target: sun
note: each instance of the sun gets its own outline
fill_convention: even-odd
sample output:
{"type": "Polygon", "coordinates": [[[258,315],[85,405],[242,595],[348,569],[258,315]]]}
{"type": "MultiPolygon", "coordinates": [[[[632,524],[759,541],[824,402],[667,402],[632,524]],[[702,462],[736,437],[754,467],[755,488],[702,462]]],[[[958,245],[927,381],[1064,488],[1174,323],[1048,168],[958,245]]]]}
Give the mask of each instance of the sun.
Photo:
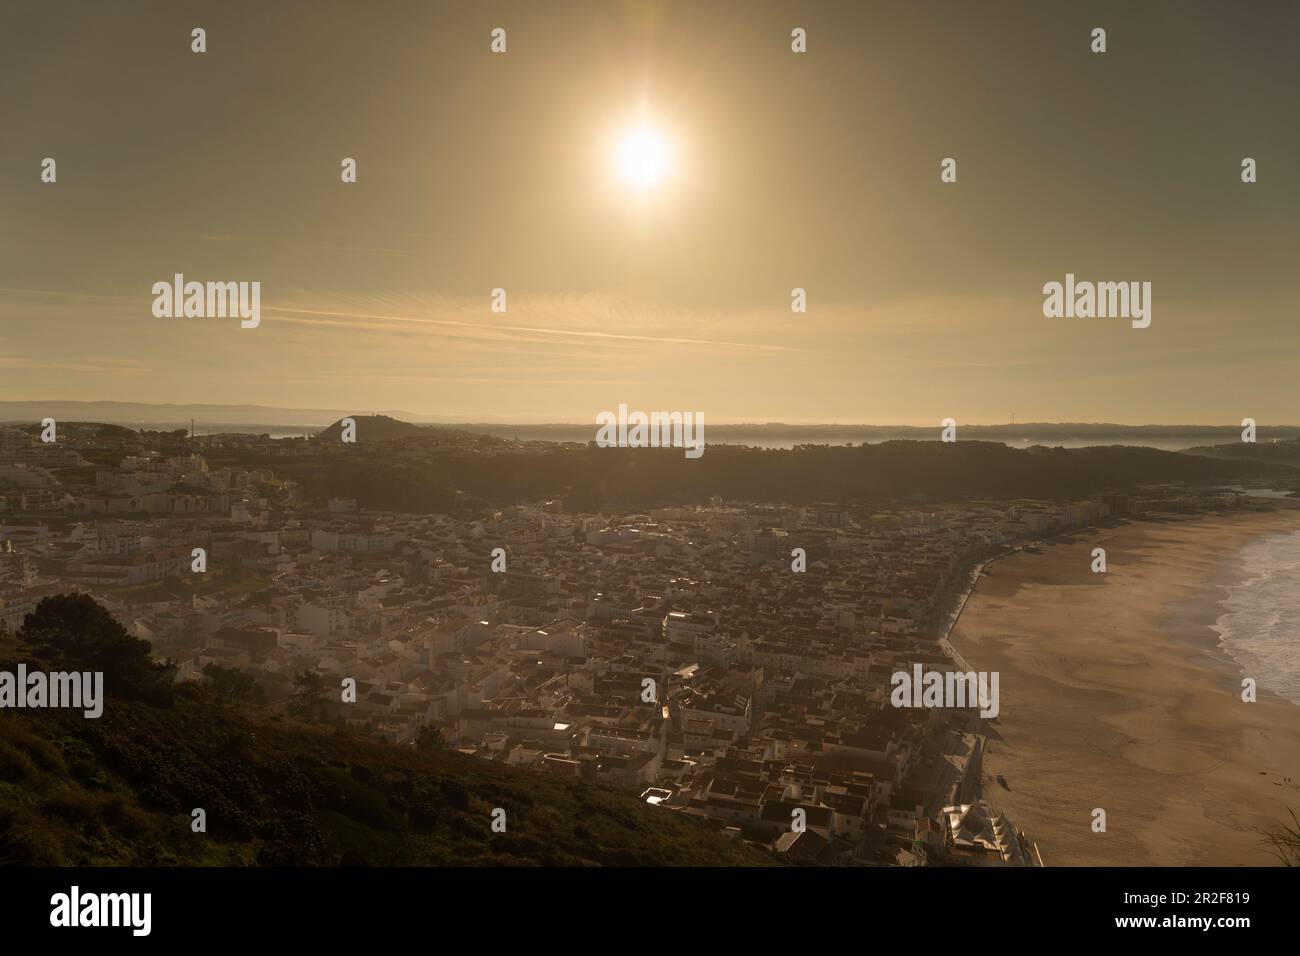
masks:
{"type": "Polygon", "coordinates": [[[660,182],[667,176],[671,166],[671,152],[667,138],[657,129],[647,124],[641,124],[626,131],[616,140],[614,152],[614,162],[617,173],[626,184],[638,190],[647,190],[660,182]]]}

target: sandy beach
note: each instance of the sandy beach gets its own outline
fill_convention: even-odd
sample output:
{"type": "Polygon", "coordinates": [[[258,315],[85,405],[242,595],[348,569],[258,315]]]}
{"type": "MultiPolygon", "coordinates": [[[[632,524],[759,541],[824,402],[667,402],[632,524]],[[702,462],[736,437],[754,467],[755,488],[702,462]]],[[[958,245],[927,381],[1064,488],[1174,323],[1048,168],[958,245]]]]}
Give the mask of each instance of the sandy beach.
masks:
{"type": "MultiPolygon", "coordinates": [[[[979,723],[989,738],[984,767],[985,795],[1038,843],[1046,865],[1275,865],[1259,831],[1289,821],[1288,809],[1300,810],[1300,706],[1261,690],[1258,703],[1241,702],[1241,671],[1218,647],[1214,624],[1240,548],[1259,535],[1300,529],[1300,509],[1151,522],[1138,520],[993,562],[981,576],[950,637],[972,668],[1001,674],[1000,718],[979,723]],[[1108,573],[1094,574],[1090,569],[1092,548],[1105,548],[1108,573]],[[1092,810],[1106,809],[1106,833],[1092,832],[1092,810]]],[[[1267,687],[1267,675],[1251,675],[1267,687]]]]}

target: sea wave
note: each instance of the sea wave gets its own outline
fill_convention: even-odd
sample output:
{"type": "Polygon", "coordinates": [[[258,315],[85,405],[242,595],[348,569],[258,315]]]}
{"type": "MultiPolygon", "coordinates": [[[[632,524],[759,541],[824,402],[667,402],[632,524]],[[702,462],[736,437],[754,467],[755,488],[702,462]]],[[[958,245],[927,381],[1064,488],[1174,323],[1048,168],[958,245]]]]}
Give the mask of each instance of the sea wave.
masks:
{"type": "Polygon", "coordinates": [[[1220,637],[1220,646],[1242,669],[1245,675],[1256,679],[1258,687],[1300,704],[1300,531],[1263,537],[1246,546],[1240,555],[1243,578],[1232,586],[1222,605],[1223,611],[1214,626],[1220,637]]]}

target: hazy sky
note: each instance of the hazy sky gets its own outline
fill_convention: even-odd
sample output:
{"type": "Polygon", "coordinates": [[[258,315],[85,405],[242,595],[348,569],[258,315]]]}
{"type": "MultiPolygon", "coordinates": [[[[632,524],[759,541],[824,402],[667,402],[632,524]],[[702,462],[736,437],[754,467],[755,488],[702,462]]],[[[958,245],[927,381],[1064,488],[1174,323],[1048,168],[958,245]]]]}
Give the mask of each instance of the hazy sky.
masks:
{"type": "Polygon", "coordinates": [[[1050,421],[1300,424],[1300,186],[1300,6],[1294,3],[730,2],[244,2],[0,0],[0,400],[60,399],[402,409],[448,417],[590,422],[601,409],[691,410],[717,421],[917,423],[1050,421]],[[155,319],[151,286],[179,272],[194,280],[261,282],[262,325],[242,330],[237,319],[155,319]],[[1070,272],[1080,280],[1152,282],[1152,321],[1044,318],[1042,285],[1070,272]],[[641,194],[619,179],[612,155],[619,134],[643,120],[662,131],[671,156],[667,176],[641,194]],[[808,313],[791,314],[791,288],[807,289],[808,313]],[[807,29],[808,53],[790,52],[790,29],[807,29]],[[1257,159],[1259,182],[1241,183],[1241,158],[1257,159]],[[191,28],[206,27],[208,52],[191,53],[191,28]],[[1107,53],[1089,52],[1094,26],[1107,28],[1107,53]],[[340,182],[342,158],[357,159],[358,183],[340,182]],[[940,183],[942,158],[957,159],[957,183],[940,183]],[[492,28],[507,29],[507,53],[489,51],[492,28]],[[42,158],[57,159],[57,183],[40,182],[42,158]],[[506,288],[508,312],[490,312],[492,288],[506,288]]]}

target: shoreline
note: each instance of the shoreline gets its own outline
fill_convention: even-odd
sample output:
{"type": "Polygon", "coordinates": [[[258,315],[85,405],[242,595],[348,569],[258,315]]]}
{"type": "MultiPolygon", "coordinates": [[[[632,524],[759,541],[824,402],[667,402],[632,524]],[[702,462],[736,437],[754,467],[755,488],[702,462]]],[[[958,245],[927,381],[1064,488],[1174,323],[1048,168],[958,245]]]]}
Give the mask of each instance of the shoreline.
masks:
{"type": "Polygon", "coordinates": [[[1002,705],[998,719],[980,722],[988,740],[982,774],[985,797],[1028,833],[1053,865],[1275,865],[1258,831],[1282,824],[1300,803],[1300,706],[1261,687],[1253,705],[1240,701],[1242,670],[1214,630],[1230,588],[1241,580],[1240,549],[1265,535],[1300,530],[1300,508],[1282,508],[1267,512],[1202,515],[1174,520],[1135,520],[1119,526],[1092,528],[1046,543],[1042,554],[1016,551],[985,563],[945,638],[959,654],[981,669],[1001,673],[1002,705]],[[1107,550],[1107,574],[1091,573],[1091,550],[1099,545],[1107,550]],[[1095,808],[1106,810],[1106,833],[1091,831],[1095,808]]]}

